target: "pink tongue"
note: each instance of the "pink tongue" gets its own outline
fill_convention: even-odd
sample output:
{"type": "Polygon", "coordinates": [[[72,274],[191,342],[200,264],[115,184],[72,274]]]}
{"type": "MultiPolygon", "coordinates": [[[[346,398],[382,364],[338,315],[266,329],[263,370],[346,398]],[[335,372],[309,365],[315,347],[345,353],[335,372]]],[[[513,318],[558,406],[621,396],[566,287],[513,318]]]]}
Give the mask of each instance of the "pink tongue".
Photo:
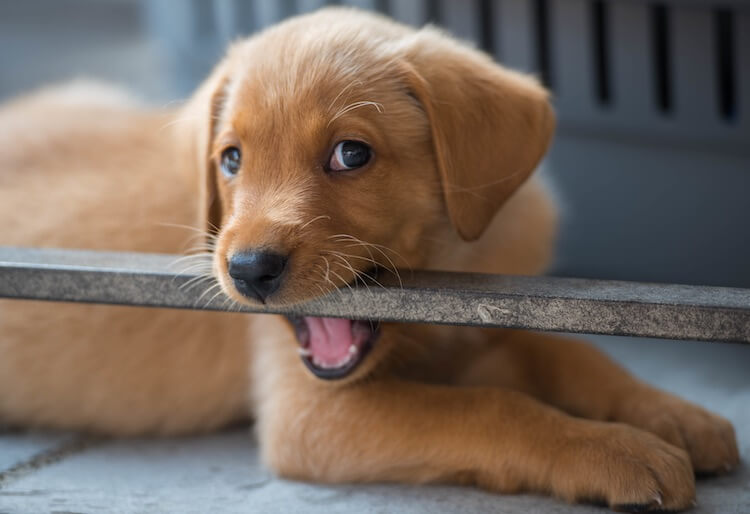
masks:
{"type": "Polygon", "coordinates": [[[308,348],[318,362],[331,365],[335,365],[345,359],[349,354],[349,347],[355,343],[352,331],[352,321],[347,319],[307,317],[305,319],[309,332],[309,344],[308,348]]]}

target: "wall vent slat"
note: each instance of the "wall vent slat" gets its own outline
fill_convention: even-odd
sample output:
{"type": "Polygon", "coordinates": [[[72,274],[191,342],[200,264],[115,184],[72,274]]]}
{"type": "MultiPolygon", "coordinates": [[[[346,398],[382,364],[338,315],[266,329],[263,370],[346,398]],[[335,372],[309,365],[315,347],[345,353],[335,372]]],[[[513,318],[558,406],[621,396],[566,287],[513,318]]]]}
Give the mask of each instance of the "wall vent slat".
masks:
{"type": "Polygon", "coordinates": [[[591,31],[588,0],[557,0],[551,4],[551,47],[555,73],[554,94],[559,110],[567,112],[568,118],[585,119],[590,118],[594,106],[593,101],[595,97],[593,89],[594,82],[591,46],[591,31]]]}
{"type": "Polygon", "coordinates": [[[744,134],[746,143],[750,138],[750,12],[747,13],[743,12],[736,15],[736,23],[735,27],[736,41],[736,49],[735,60],[737,67],[737,108],[738,114],[737,125],[740,131],[744,134]]]}
{"type": "Polygon", "coordinates": [[[326,0],[296,0],[297,10],[300,14],[301,13],[312,11],[321,8],[327,4],[326,0]]]}
{"type": "Polygon", "coordinates": [[[612,57],[612,87],[613,109],[622,124],[632,124],[655,119],[653,98],[654,82],[653,71],[651,62],[652,54],[650,27],[650,14],[648,5],[634,2],[610,2],[611,11],[612,57]]]}
{"type": "Polygon", "coordinates": [[[426,4],[426,0],[391,0],[390,5],[390,15],[397,20],[410,25],[418,27],[423,25],[427,20],[427,14],[428,10],[426,4]]]}
{"type": "Polygon", "coordinates": [[[500,51],[500,61],[509,67],[528,72],[536,72],[534,43],[532,32],[532,4],[530,0],[502,0],[499,5],[498,14],[500,25],[496,28],[499,32],[496,38],[500,51]]]}
{"type": "Polygon", "coordinates": [[[674,120],[684,123],[702,123],[704,129],[715,128],[718,121],[717,88],[716,64],[714,59],[715,49],[714,27],[712,13],[709,9],[695,8],[683,8],[676,6],[671,9],[672,35],[672,42],[671,46],[674,78],[672,82],[674,97],[674,120]]]}
{"type": "Polygon", "coordinates": [[[480,45],[480,25],[478,17],[480,11],[479,10],[478,0],[464,0],[457,2],[454,0],[440,0],[439,10],[442,24],[458,37],[472,42],[476,45],[480,45]]]}

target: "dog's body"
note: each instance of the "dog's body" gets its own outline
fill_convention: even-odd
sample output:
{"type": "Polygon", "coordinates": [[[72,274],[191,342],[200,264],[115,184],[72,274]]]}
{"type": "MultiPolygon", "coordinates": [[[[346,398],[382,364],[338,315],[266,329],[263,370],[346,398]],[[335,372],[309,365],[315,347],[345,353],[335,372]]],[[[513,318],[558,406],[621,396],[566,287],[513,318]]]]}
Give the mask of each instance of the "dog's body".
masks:
{"type": "MultiPolygon", "coordinates": [[[[206,226],[214,260],[209,264],[227,294],[245,302],[231,268],[236,253],[251,246],[290,253],[284,284],[261,301],[294,302],[354,280],[370,261],[389,269],[398,257],[413,267],[494,273],[535,274],[543,271],[552,256],[556,219],[555,207],[536,178],[523,182],[546,148],[552,124],[544,93],[532,81],[496,68],[475,52],[429,30],[418,33],[379,18],[343,10],[329,10],[287,23],[236,47],[186,107],[177,112],[150,111],[131,105],[107,90],[84,84],[49,90],[12,103],[0,111],[0,244],[180,253],[191,235],[177,226],[206,226]],[[376,156],[355,174],[314,173],[304,167],[321,151],[340,140],[368,140],[376,156]],[[484,152],[508,170],[471,180],[452,174],[470,159],[470,170],[488,168],[484,152]],[[495,95],[475,113],[465,84],[453,84],[453,77],[468,75],[481,94],[495,95]],[[222,175],[226,144],[242,149],[242,172],[222,175]],[[322,268],[312,254],[332,241],[337,243],[322,268]],[[441,112],[454,97],[462,118],[441,112]],[[346,265],[331,264],[337,251],[346,265]],[[467,136],[465,118],[477,132],[467,136]],[[512,126],[495,126],[499,117],[512,126]]],[[[194,433],[254,418],[266,463],[284,476],[321,481],[469,481],[498,491],[543,490],[571,500],[602,500],[613,506],[685,508],[694,500],[693,470],[717,472],[732,469],[739,459],[731,425],[713,414],[639,382],[586,344],[557,336],[500,330],[398,325],[386,326],[352,371],[338,380],[321,380],[330,369],[299,359],[297,339],[307,341],[303,355],[315,357],[316,320],[308,321],[301,335],[282,317],[7,301],[0,302],[0,421],[13,424],[60,427],[124,435],[194,433]]],[[[335,322],[325,322],[327,351],[335,353],[335,322]]],[[[351,324],[353,352],[363,351],[351,324]]]]}

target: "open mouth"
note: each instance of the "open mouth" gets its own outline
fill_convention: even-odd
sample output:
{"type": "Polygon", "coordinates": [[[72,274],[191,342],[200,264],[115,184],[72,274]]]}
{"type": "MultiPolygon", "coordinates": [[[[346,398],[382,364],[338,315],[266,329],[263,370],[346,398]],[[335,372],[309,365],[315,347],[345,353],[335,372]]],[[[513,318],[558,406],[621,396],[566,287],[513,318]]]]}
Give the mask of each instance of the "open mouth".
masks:
{"type": "Polygon", "coordinates": [[[375,322],[334,318],[310,317],[289,318],[294,327],[300,347],[299,352],[303,362],[313,374],[322,379],[331,380],[340,379],[349,375],[364,359],[371,349],[379,334],[379,324],[375,322]]]}

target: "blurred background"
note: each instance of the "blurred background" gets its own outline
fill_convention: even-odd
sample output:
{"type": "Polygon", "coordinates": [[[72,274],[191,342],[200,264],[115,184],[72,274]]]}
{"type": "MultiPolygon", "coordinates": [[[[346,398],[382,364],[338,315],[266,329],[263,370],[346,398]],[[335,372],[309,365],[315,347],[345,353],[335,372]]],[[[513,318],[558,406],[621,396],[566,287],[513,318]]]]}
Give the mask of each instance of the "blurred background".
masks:
{"type": "Polygon", "coordinates": [[[536,74],[551,88],[560,119],[558,136],[544,167],[564,208],[558,260],[551,273],[572,276],[750,287],[750,1],[677,0],[656,2],[643,0],[358,0],[331,2],[317,0],[0,0],[0,101],[47,83],[84,76],[120,83],[158,106],[184,99],[217,61],[227,42],[296,13],[337,2],[377,10],[416,26],[429,22],[441,25],[494,55],[502,64],[536,74]]]}

